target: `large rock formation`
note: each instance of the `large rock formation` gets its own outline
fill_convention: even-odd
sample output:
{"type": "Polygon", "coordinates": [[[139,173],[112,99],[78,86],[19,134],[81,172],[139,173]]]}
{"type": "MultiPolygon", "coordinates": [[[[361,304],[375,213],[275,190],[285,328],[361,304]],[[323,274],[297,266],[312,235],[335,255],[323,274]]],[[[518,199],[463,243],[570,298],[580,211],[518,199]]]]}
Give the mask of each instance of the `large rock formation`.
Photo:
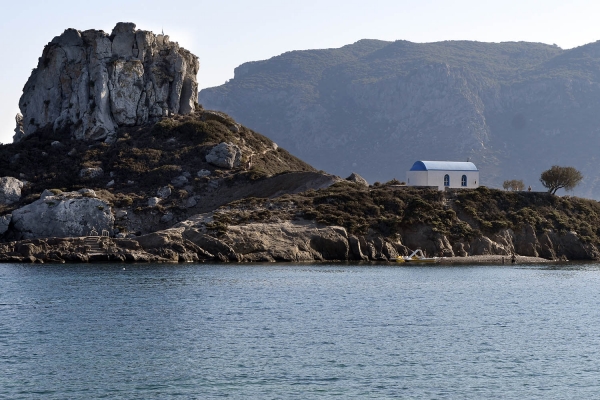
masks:
{"type": "Polygon", "coordinates": [[[600,41],[566,51],[551,45],[523,42],[489,43],[454,41],[421,44],[404,41],[388,42],[372,40],[363,40],[341,48],[288,52],[268,60],[244,63],[236,69],[234,78],[222,86],[201,90],[199,100],[204,106],[225,111],[239,121],[260,131],[297,156],[318,168],[346,177],[350,171],[357,171],[370,182],[405,179],[405,173],[416,159],[465,160],[469,158],[481,169],[481,184],[499,188],[505,179],[522,179],[535,190],[544,190],[539,181],[540,173],[554,164],[572,166],[580,170],[586,178],[575,191],[576,196],[600,198],[600,174],[597,167],[596,154],[599,143],[600,109],[600,41]]]}
{"type": "Polygon", "coordinates": [[[105,201],[95,197],[93,192],[83,189],[79,192],[74,192],[54,194],[45,192],[40,199],[12,212],[12,236],[18,239],[28,239],[54,237],[78,237],[93,234],[100,235],[104,229],[112,233],[114,219],[110,205],[105,201]]]}
{"type": "Polygon", "coordinates": [[[22,116],[18,115],[15,142],[37,130],[49,126],[56,130],[69,128],[74,138],[89,140],[112,139],[117,127],[139,125],[171,114],[188,114],[194,111],[197,101],[197,75],[199,68],[198,58],[162,34],[156,35],[148,31],[136,30],[134,23],[118,23],[110,34],[97,30],[80,31],[68,28],[62,35],[56,37],[44,48],[43,53],[25,86],[19,104],[22,116]]]}

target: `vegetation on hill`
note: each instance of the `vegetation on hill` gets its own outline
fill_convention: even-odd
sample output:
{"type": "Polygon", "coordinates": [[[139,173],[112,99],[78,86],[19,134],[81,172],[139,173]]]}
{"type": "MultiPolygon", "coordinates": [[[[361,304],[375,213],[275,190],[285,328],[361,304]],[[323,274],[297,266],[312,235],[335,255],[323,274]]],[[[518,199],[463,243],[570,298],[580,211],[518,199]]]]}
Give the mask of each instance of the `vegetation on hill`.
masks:
{"type": "Polygon", "coordinates": [[[343,226],[351,233],[364,235],[374,233],[389,237],[407,231],[416,226],[429,225],[433,231],[446,235],[452,240],[470,240],[479,236],[493,234],[505,229],[511,229],[516,232],[529,225],[537,232],[552,230],[562,234],[573,231],[585,242],[600,245],[600,202],[574,197],[561,197],[539,192],[509,192],[483,187],[473,190],[460,190],[445,192],[434,189],[415,188],[395,185],[395,182],[367,187],[348,182],[339,182],[326,189],[282,196],[276,199],[246,199],[235,202],[221,208],[215,217],[216,223],[215,227],[224,232],[228,224],[301,219],[315,220],[321,224],[343,226]]]}
{"type": "MultiPolygon", "coordinates": [[[[119,129],[116,143],[90,142],[71,139],[68,133],[44,130],[28,136],[19,142],[0,146],[0,176],[12,176],[30,182],[24,189],[21,204],[33,201],[45,189],[69,191],[85,188],[101,189],[99,194],[112,203],[139,206],[145,205],[148,197],[156,196],[157,188],[171,184],[171,180],[185,172],[190,174],[190,192],[199,191],[212,178],[226,178],[229,183],[255,180],[289,171],[316,171],[312,167],[287,152],[262,135],[237,124],[228,115],[200,110],[189,116],[179,115],[163,119],[155,124],[119,129]],[[230,142],[242,148],[242,161],[240,167],[229,170],[216,167],[205,161],[206,153],[219,142],[230,142]],[[102,176],[92,179],[79,175],[82,169],[100,167],[104,172],[102,176]],[[202,169],[211,171],[210,177],[198,177],[197,172],[202,169]],[[251,155],[251,168],[245,169],[249,160],[251,155]]],[[[181,188],[174,198],[187,196],[187,191],[181,188]]],[[[3,214],[20,205],[4,206],[3,214]]]]}

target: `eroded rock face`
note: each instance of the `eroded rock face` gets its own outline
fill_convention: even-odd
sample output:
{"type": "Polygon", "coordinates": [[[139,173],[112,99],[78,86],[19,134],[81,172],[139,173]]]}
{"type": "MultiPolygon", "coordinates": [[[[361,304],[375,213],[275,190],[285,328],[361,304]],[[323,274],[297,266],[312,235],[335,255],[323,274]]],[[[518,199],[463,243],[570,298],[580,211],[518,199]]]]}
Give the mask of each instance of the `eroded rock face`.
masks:
{"type": "Polygon", "coordinates": [[[104,230],[113,231],[114,218],[109,204],[98,198],[90,197],[78,192],[70,192],[57,195],[47,195],[34,202],[12,212],[13,233],[17,239],[28,239],[54,237],[72,237],[87,236],[94,230],[99,234],[104,230]]]}
{"type": "Polygon", "coordinates": [[[12,204],[19,201],[21,197],[21,190],[25,184],[23,182],[15,178],[11,177],[2,177],[0,180],[0,204],[12,204]]]}
{"type": "Polygon", "coordinates": [[[206,156],[206,161],[218,167],[230,169],[239,167],[241,159],[242,153],[240,148],[236,145],[229,143],[223,142],[215,146],[214,146],[206,156]]]}
{"type": "Polygon", "coordinates": [[[80,31],[68,28],[62,35],[54,38],[44,49],[43,53],[25,86],[19,104],[22,116],[17,115],[14,142],[44,127],[51,126],[54,130],[69,129],[74,138],[88,140],[112,140],[117,127],[139,125],[171,114],[188,114],[194,111],[197,100],[197,75],[199,68],[198,58],[169,39],[167,35],[156,35],[148,31],[136,30],[134,23],[118,23],[110,34],[97,30],[80,31]]]}

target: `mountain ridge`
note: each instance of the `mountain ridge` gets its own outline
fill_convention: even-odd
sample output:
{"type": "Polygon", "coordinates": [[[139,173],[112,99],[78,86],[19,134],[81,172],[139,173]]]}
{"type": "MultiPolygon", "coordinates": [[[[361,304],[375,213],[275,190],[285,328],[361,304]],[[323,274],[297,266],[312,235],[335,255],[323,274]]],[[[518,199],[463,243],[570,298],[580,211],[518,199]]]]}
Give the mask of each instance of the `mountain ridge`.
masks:
{"type": "Polygon", "coordinates": [[[366,39],[339,48],[288,52],[267,60],[245,63],[236,68],[234,79],[221,86],[200,90],[199,100],[205,107],[222,110],[271,137],[294,154],[318,168],[343,176],[355,170],[370,181],[403,180],[405,172],[416,159],[471,159],[480,167],[484,184],[498,188],[505,179],[523,179],[536,190],[543,190],[538,180],[540,173],[554,164],[571,165],[583,171],[585,178],[575,194],[600,199],[600,179],[596,172],[593,150],[599,142],[597,132],[600,118],[595,111],[600,105],[600,41],[566,50],[553,45],[524,42],[491,43],[464,41],[450,41],[420,44],[406,41],[387,42],[366,39]]]}

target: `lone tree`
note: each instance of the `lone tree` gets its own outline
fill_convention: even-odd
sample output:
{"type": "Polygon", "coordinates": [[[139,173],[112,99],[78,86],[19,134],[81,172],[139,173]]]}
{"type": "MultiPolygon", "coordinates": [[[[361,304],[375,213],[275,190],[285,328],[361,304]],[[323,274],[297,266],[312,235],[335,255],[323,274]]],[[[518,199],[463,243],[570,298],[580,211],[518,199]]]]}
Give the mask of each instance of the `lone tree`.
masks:
{"type": "Polygon", "coordinates": [[[525,186],[523,182],[523,180],[505,180],[503,184],[503,188],[506,190],[516,191],[520,191],[524,190],[525,186]]]}
{"type": "Polygon", "coordinates": [[[555,165],[541,174],[540,181],[548,190],[550,194],[555,194],[557,190],[563,188],[568,191],[572,190],[580,183],[583,178],[582,174],[576,169],[572,167],[563,167],[555,165]]]}

